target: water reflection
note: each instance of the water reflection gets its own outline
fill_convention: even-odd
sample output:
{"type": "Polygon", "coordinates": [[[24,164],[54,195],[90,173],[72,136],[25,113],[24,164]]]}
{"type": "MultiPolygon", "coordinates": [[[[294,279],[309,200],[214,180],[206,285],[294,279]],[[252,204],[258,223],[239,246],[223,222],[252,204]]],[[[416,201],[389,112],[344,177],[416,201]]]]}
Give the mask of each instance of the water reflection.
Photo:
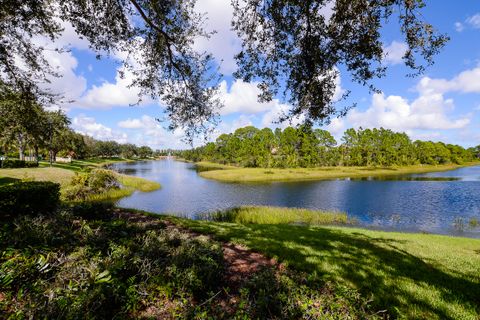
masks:
{"type": "Polygon", "coordinates": [[[419,231],[480,237],[480,227],[471,227],[468,221],[475,219],[480,220],[480,167],[470,167],[448,172],[421,174],[384,179],[362,179],[253,184],[223,183],[200,178],[192,164],[169,160],[115,164],[115,170],[156,181],[162,184],[162,189],[151,193],[136,193],[129,197],[119,201],[119,205],[160,213],[170,213],[194,217],[199,213],[218,210],[241,205],[267,205],[343,211],[362,225],[388,230],[419,231]],[[464,228],[459,228],[458,219],[462,219],[464,228]]]}

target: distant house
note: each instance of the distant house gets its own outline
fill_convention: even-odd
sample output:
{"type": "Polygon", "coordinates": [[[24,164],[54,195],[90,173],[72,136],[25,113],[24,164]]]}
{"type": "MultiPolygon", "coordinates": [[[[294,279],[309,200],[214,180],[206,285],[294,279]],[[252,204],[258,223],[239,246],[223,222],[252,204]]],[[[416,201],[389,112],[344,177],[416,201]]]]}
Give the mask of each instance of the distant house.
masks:
{"type": "Polygon", "coordinates": [[[67,157],[56,157],[55,162],[64,163],[70,163],[72,162],[72,158],[69,154],[67,157]]]}

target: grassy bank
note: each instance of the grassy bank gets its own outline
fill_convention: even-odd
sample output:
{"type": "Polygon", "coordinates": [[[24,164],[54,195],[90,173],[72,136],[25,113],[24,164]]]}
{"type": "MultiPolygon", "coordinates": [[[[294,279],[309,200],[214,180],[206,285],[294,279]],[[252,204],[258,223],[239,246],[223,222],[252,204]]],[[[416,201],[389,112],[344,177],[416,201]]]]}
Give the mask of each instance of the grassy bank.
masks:
{"type": "Polygon", "coordinates": [[[470,165],[479,165],[480,163],[478,162],[461,165],[450,164],[446,165],[420,165],[400,167],[336,167],[302,168],[281,169],[271,168],[240,168],[201,162],[203,163],[199,163],[200,168],[208,167],[211,169],[205,170],[199,170],[202,177],[226,182],[261,182],[284,181],[323,180],[343,178],[388,177],[407,174],[435,172],[451,170],[470,165]]]}
{"type": "Polygon", "coordinates": [[[239,207],[224,211],[220,211],[212,213],[201,215],[202,219],[219,222],[230,222],[244,224],[252,223],[261,224],[306,224],[311,225],[334,224],[348,224],[353,222],[348,219],[347,214],[339,212],[334,212],[320,211],[298,208],[284,208],[264,206],[247,206],[245,207],[239,207]]]}
{"type": "MultiPolygon", "coordinates": [[[[70,164],[55,164],[51,167],[45,166],[44,162],[39,168],[0,169],[0,185],[24,180],[41,181],[52,181],[60,184],[62,195],[70,187],[70,183],[76,172],[79,173],[102,167],[108,164],[129,160],[115,158],[113,159],[94,159],[78,161],[74,161],[70,164]]],[[[87,200],[92,201],[100,201],[117,199],[131,195],[134,191],[148,192],[156,190],[162,187],[158,183],[141,178],[122,174],[115,174],[122,187],[118,189],[113,189],[100,193],[89,196],[87,200]]]]}
{"type": "MultiPolygon", "coordinates": [[[[64,169],[73,171],[77,172],[106,166],[112,164],[122,162],[132,162],[137,160],[119,158],[91,158],[93,159],[74,160],[70,163],[53,163],[51,167],[64,169]]],[[[40,161],[40,167],[50,167],[50,163],[47,161],[40,161]]]]}
{"type": "MultiPolygon", "coordinates": [[[[478,319],[480,315],[478,300],[480,296],[480,240],[433,235],[384,232],[353,228],[329,226],[300,226],[284,224],[254,223],[235,223],[187,220],[172,218],[175,222],[199,232],[213,234],[219,239],[239,243],[277,259],[295,270],[315,274],[324,280],[357,289],[365,297],[371,297],[373,306],[377,310],[387,310],[390,315],[402,319],[478,319]]],[[[256,217],[245,222],[255,222],[256,217]]],[[[244,214],[248,215],[249,208],[244,214]]]]}
{"type": "Polygon", "coordinates": [[[114,200],[122,198],[130,195],[137,191],[145,192],[149,192],[157,190],[161,188],[161,184],[149,180],[137,177],[120,174],[116,174],[118,180],[122,187],[118,189],[112,189],[105,192],[94,194],[89,196],[84,200],[91,201],[101,201],[114,200]]]}

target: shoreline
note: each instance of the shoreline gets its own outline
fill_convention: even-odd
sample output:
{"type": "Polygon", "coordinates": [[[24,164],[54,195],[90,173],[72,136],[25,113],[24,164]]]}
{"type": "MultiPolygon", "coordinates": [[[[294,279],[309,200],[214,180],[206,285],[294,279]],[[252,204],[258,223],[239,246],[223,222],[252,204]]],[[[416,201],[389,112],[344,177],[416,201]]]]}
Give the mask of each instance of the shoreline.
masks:
{"type": "Polygon", "coordinates": [[[475,162],[458,165],[453,164],[443,165],[420,165],[397,167],[329,167],[307,168],[290,168],[286,169],[270,168],[241,168],[207,162],[195,163],[199,169],[199,175],[204,178],[224,182],[251,183],[274,182],[318,181],[354,178],[383,177],[388,177],[412,174],[416,174],[449,171],[465,167],[480,165],[480,162],[475,162]]]}

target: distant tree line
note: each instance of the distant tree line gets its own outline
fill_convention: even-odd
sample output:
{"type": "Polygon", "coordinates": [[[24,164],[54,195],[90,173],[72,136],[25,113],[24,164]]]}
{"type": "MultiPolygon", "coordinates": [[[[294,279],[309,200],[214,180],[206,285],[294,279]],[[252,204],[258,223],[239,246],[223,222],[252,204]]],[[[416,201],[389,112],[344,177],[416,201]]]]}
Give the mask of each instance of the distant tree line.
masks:
{"type": "Polygon", "coordinates": [[[194,149],[182,151],[178,155],[188,160],[195,161],[210,161],[225,164],[231,164],[246,167],[278,167],[283,168],[329,166],[383,166],[425,164],[431,165],[452,163],[459,164],[477,159],[480,153],[480,147],[466,149],[458,145],[446,144],[442,142],[422,141],[418,140],[412,141],[407,134],[395,132],[388,129],[349,129],[345,131],[339,144],[328,131],[304,126],[296,128],[288,127],[283,130],[278,128],[273,131],[269,128],[259,129],[252,126],[248,126],[237,130],[233,133],[220,135],[215,141],[194,149]]]}
{"type": "Polygon", "coordinates": [[[0,156],[7,158],[18,158],[24,161],[27,155],[35,159],[43,158],[55,161],[57,156],[69,156],[80,159],[95,157],[109,157],[142,158],[157,156],[160,151],[155,152],[148,146],[139,147],[133,144],[121,144],[114,141],[100,141],[88,136],[73,131],[69,126],[72,121],[61,111],[50,111],[46,110],[32,98],[10,90],[4,87],[0,92],[0,156]]]}

